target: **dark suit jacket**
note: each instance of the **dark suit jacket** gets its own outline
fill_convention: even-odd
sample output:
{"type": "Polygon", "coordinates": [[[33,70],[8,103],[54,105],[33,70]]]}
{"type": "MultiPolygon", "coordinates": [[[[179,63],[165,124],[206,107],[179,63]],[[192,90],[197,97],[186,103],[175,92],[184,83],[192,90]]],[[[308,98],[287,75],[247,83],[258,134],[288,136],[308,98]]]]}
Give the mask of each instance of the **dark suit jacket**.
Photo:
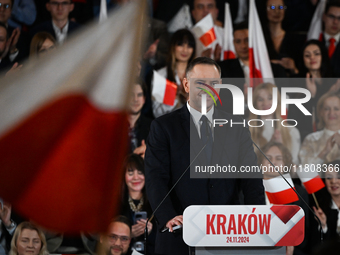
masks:
{"type": "MultiPolygon", "coordinates": [[[[34,27],[31,31],[31,39],[36,33],[41,32],[47,32],[51,34],[55,39],[56,37],[55,32],[53,28],[52,21],[53,20],[48,20],[50,21],[46,21],[34,27]]],[[[79,24],[72,21],[69,21],[69,24],[67,34],[69,35],[81,26],[79,24]]]]}
{"type": "MultiPolygon", "coordinates": [[[[189,165],[191,158],[195,157],[203,145],[190,139],[194,137],[198,138],[198,134],[186,105],[180,109],[171,113],[155,119],[152,123],[148,139],[145,160],[146,191],[153,211],[189,165]]],[[[190,179],[190,173],[188,170],[178,184],[156,213],[159,228],[163,227],[169,220],[178,215],[182,215],[185,208],[191,205],[229,205],[238,203],[239,188],[243,190],[245,204],[264,204],[264,189],[262,183],[261,174],[259,179],[211,178],[190,179]]],[[[215,127],[214,132],[214,142],[211,165],[218,164],[222,166],[234,165],[238,167],[248,165],[257,165],[257,160],[251,141],[249,130],[239,125],[231,127],[215,127]]],[[[188,247],[184,244],[181,233],[177,234],[169,233],[157,233],[156,242],[156,253],[163,254],[188,254],[188,247]]],[[[232,119],[239,121],[231,115],[215,108],[214,118],[232,119]]],[[[203,165],[203,152],[192,165],[203,165]]]]}
{"type": "MultiPolygon", "coordinates": [[[[244,79],[244,73],[238,58],[236,59],[225,60],[219,63],[221,70],[221,78],[234,78],[232,79],[223,79],[223,83],[235,85],[240,88],[243,93],[245,81],[244,79]]],[[[218,107],[224,111],[231,113],[233,112],[233,100],[231,92],[225,89],[220,91],[220,95],[222,103],[222,107],[218,102],[218,107]]],[[[271,63],[273,74],[275,78],[287,78],[286,73],[284,68],[280,65],[271,63]]],[[[282,80],[276,80],[276,84],[280,90],[285,85],[282,80]]]]}
{"type": "MultiPolygon", "coordinates": [[[[331,64],[332,72],[334,76],[339,78],[340,76],[340,48],[339,43],[337,43],[336,48],[330,60],[331,64]]],[[[322,40],[321,40],[324,44],[326,46],[326,41],[325,43],[324,37],[322,34],[322,40]]],[[[328,52],[328,48],[326,47],[326,48],[328,52]]]]}

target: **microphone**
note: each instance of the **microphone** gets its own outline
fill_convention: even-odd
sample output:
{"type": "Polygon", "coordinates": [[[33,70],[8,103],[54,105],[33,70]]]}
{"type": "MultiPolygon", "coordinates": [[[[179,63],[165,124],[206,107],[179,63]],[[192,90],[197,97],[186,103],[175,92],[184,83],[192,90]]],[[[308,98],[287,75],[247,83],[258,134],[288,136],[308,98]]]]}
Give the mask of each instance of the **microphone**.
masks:
{"type": "MultiPolygon", "coordinates": [[[[323,241],[323,234],[321,222],[320,220],[315,213],[310,207],[308,204],[296,190],[288,181],[280,171],[277,171],[280,175],[285,181],[289,186],[297,195],[301,200],[307,207],[312,213],[314,216],[314,217],[318,223],[320,230],[320,236],[321,244],[323,241]]],[[[275,170],[275,166],[265,154],[253,140],[252,141],[252,142],[255,146],[260,152],[268,161],[274,168],[275,170]]]]}

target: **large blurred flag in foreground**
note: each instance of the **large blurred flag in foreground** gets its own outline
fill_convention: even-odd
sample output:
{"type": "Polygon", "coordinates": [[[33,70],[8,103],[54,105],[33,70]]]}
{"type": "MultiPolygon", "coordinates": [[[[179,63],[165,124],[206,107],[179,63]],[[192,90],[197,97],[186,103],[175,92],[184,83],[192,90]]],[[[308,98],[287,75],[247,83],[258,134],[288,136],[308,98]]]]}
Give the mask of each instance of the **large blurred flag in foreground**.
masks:
{"type": "Polygon", "coordinates": [[[125,109],[130,88],[134,78],[133,71],[136,66],[141,40],[142,19],[145,1],[136,1],[121,8],[101,24],[93,24],[71,39],[62,47],[39,61],[30,62],[25,65],[18,77],[10,77],[2,80],[0,87],[0,196],[12,204],[17,211],[46,228],[62,232],[71,232],[85,231],[94,232],[106,230],[107,224],[116,211],[120,201],[118,194],[121,188],[122,170],[122,161],[125,157],[128,139],[127,117],[125,109]]]}
{"type": "MultiPolygon", "coordinates": [[[[249,17],[249,60],[250,78],[267,78],[272,79],[273,75],[270,62],[266,45],[261,25],[256,8],[255,4],[255,0],[250,0],[249,17]]],[[[251,82],[251,86],[256,85],[251,82]]]]}
{"type": "Polygon", "coordinates": [[[310,25],[309,30],[307,34],[307,40],[315,39],[317,40],[321,40],[322,36],[322,19],[326,4],[326,0],[320,0],[317,7],[315,11],[310,25]]]}

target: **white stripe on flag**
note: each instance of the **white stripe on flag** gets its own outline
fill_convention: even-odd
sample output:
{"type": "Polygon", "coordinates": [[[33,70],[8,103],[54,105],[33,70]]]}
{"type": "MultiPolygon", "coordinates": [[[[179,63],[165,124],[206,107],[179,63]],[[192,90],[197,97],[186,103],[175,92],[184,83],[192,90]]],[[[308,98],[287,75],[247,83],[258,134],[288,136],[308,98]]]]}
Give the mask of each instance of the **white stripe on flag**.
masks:
{"type": "MultiPolygon", "coordinates": [[[[291,188],[289,186],[286,182],[281,176],[277,176],[277,177],[269,179],[265,179],[263,180],[263,184],[265,188],[265,191],[272,193],[280,192],[291,188]]],[[[285,174],[283,175],[292,186],[293,188],[294,186],[294,185],[291,178],[289,174],[285,174]]]]}
{"type": "Polygon", "coordinates": [[[127,80],[133,82],[133,75],[125,70],[132,70],[130,62],[134,60],[138,50],[134,46],[137,37],[140,33],[140,27],[135,25],[137,9],[137,4],[130,4],[123,7],[103,23],[99,25],[95,23],[79,31],[59,48],[49,54],[38,59],[26,62],[18,77],[9,76],[2,79],[0,87],[0,135],[8,128],[24,118],[44,104],[69,94],[90,94],[92,103],[103,110],[110,111],[126,108],[129,87],[125,86],[127,80]],[[120,25],[120,20],[126,20],[126,26],[120,25]],[[131,33],[126,33],[126,27],[131,29],[131,33]],[[127,12],[131,19],[125,19],[127,12]],[[111,56],[117,56],[113,60],[111,56]]]}
{"type": "Polygon", "coordinates": [[[196,35],[197,38],[199,38],[211,29],[212,29],[214,25],[212,16],[210,13],[207,15],[201,20],[192,28],[192,32],[196,35]]]}
{"type": "Polygon", "coordinates": [[[166,89],[166,79],[157,72],[155,71],[153,71],[153,82],[152,95],[158,103],[163,103],[164,98],[166,89]]]}
{"type": "Polygon", "coordinates": [[[307,35],[307,40],[315,39],[318,40],[320,35],[322,32],[322,18],[324,11],[326,3],[326,0],[320,0],[316,9],[313,16],[309,29],[307,35]]]}

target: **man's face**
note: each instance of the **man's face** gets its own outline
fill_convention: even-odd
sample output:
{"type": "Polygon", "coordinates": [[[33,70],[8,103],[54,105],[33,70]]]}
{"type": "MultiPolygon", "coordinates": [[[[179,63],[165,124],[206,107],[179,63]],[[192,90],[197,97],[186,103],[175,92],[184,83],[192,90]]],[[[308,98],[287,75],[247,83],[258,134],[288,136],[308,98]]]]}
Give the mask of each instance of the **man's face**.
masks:
{"type": "Polygon", "coordinates": [[[212,16],[215,23],[216,20],[218,15],[218,9],[216,8],[216,4],[215,0],[194,0],[192,14],[196,24],[198,22],[202,19],[210,12],[212,16]]]}
{"type": "Polygon", "coordinates": [[[139,114],[145,102],[145,98],[143,94],[143,91],[140,85],[139,84],[135,84],[133,88],[130,100],[129,108],[130,114],[137,115],[135,114],[139,114]]]}
{"type": "MultiPolygon", "coordinates": [[[[129,226],[121,222],[112,222],[109,226],[107,236],[107,242],[106,247],[107,255],[123,255],[127,253],[129,246],[131,238],[130,235],[130,230],[129,226]]],[[[101,241],[102,243],[102,238],[101,241]]]]}
{"type": "Polygon", "coordinates": [[[333,36],[340,32],[340,8],[338,7],[330,7],[328,11],[328,12],[323,15],[324,29],[326,33],[332,36],[333,36]]]}
{"type": "Polygon", "coordinates": [[[10,18],[12,9],[12,5],[11,0],[0,0],[1,5],[0,10],[0,22],[7,24],[8,19],[10,18]]]}
{"type": "Polygon", "coordinates": [[[239,58],[242,60],[248,60],[249,56],[249,52],[248,33],[248,29],[245,29],[241,30],[236,30],[234,33],[234,44],[235,50],[237,54],[238,58],[239,58]]]}
{"type": "MultiPolygon", "coordinates": [[[[183,79],[183,85],[187,93],[189,93],[189,105],[201,113],[202,94],[206,94],[207,106],[207,112],[211,109],[214,103],[214,101],[209,94],[206,93],[202,88],[206,90],[212,94],[216,101],[217,97],[214,92],[210,90],[208,86],[202,84],[206,84],[214,88],[214,85],[222,83],[218,69],[213,65],[202,64],[198,64],[193,68],[191,72],[189,72],[188,77],[183,79]]],[[[220,89],[215,89],[218,94],[220,89]]]]}
{"type": "Polygon", "coordinates": [[[0,27],[0,59],[5,50],[7,41],[7,31],[4,27],[0,27]]]}
{"type": "Polygon", "coordinates": [[[63,21],[67,20],[70,12],[73,11],[74,5],[75,4],[72,4],[70,0],[50,0],[46,5],[47,10],[51,13],[52,19],[56,21],[63,21]]]}

